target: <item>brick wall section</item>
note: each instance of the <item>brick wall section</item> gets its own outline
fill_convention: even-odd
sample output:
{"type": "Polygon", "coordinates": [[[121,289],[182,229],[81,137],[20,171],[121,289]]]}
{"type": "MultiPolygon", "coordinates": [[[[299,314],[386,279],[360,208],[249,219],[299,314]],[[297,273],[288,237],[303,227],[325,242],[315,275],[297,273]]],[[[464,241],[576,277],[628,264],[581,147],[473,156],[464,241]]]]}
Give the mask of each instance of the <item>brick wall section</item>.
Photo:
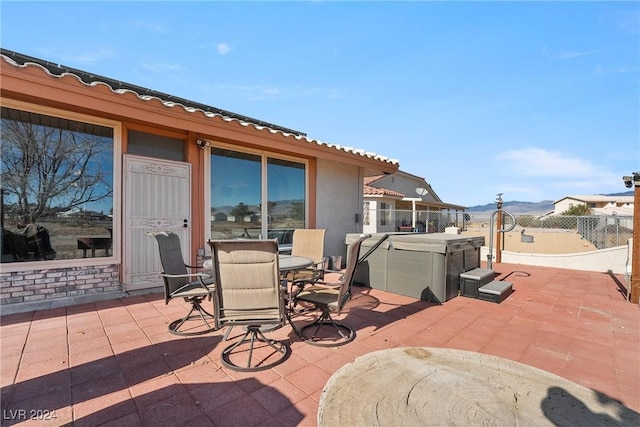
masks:
{"type": "Polygon", "coordinates": [[[88,295],[121,290],[121,285],[119,279],[119,268],[118,264],[104,266],[80,267],[39,270],[30,270],[18,272],[4,273],[0,276],[0,305],[5,305],[28,302],[47,300],[68,297],[88,295]]]}

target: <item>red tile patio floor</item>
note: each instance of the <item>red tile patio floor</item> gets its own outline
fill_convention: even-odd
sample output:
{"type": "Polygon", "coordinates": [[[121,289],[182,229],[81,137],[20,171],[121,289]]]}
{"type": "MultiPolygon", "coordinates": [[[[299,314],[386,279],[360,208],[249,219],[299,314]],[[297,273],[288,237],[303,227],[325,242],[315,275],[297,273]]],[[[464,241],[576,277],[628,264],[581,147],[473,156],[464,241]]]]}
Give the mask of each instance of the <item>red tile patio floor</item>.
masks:
{"type": "Polygon", "coordinates": [[[274,426],[315,425],[320,393],[334,371],[364,353],[391,347],[449,347],[499,356],[543,369],[601,393],[603,399],[613,399],[640,413],[640,308],[624,299],[621,277],[600,273],[496,263],[494,270],[513,284],[515,291],[501,305],[458,296],[441,306],[390,293],[358,287],[343,320],[358,331],[355,341],[339,348],[317,348],[299,341],[289,326],[270,335],[291,341],[292,355],[285,363],[259,373],[238,373],[222,368],[219,361],[223,334],[219,331],[198,337],[180,338],[166,332],[168,322],[184,314],[186,306],[176,300],[165,306],[162,295],[154,294],[55,309],[3,316],[0,321],[2,425],[132,426],[274,426]]]}

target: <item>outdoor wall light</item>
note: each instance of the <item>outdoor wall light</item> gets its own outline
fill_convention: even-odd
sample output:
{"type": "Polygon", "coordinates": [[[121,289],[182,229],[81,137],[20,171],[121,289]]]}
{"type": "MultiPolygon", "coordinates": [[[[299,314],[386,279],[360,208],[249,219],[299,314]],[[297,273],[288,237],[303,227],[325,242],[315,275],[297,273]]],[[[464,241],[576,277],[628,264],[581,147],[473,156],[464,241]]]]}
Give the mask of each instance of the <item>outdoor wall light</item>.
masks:
{"type": "Polygon", "coordinates": [[[212,146],[211,145],[210,141],[202,139],[198,139],[197,138],[196,143],[203,151],[206,147],[212,146]]]}
{"type": "Polygon", "coordinates": [[[633,176],[625,176],[622,178],[626,187],[631,188],[634,183],[636,187],[640,187],[640,173],[638,172],[633,172],[633,176]]]}

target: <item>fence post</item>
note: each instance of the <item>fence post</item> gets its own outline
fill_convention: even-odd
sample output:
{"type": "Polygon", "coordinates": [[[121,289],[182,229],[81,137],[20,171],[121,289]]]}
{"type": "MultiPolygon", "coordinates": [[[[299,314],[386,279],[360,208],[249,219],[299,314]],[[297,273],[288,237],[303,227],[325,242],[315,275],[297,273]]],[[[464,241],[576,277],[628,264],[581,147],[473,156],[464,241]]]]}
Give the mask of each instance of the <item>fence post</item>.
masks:
{"type": "Polygon", "coordinates": [[[501,255],[502,247],[501,242],[500,235],[502,228],[502,210],[503,200],[500,195],[498,195],[497,202],[497,207],[498,213],[496,221],[496,263],[501,263],[501,255]]]}
{"type": "Polygon", "coordinates": [[[630,292],[630,302],[637,304],[640,302],[640,182],[635,182],[634,191],[634,205],[633,228],[633,235],[632,252],[633,256],[632,261],[630,292]]]}

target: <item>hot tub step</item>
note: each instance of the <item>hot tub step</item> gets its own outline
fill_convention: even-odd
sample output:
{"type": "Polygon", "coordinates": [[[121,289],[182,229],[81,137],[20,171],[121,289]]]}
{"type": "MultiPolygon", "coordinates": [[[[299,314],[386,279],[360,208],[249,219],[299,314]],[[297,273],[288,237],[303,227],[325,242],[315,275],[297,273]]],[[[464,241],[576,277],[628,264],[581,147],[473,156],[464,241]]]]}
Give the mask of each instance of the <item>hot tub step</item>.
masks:
{"type": "Polygon", "coordinates": [[[490,301],[496,303],[500,303],[510,295],[513,291],[511,282],[500,281],[498,280],[494,280],[478,289],[478,298],[482,300],[490,301]]]}

